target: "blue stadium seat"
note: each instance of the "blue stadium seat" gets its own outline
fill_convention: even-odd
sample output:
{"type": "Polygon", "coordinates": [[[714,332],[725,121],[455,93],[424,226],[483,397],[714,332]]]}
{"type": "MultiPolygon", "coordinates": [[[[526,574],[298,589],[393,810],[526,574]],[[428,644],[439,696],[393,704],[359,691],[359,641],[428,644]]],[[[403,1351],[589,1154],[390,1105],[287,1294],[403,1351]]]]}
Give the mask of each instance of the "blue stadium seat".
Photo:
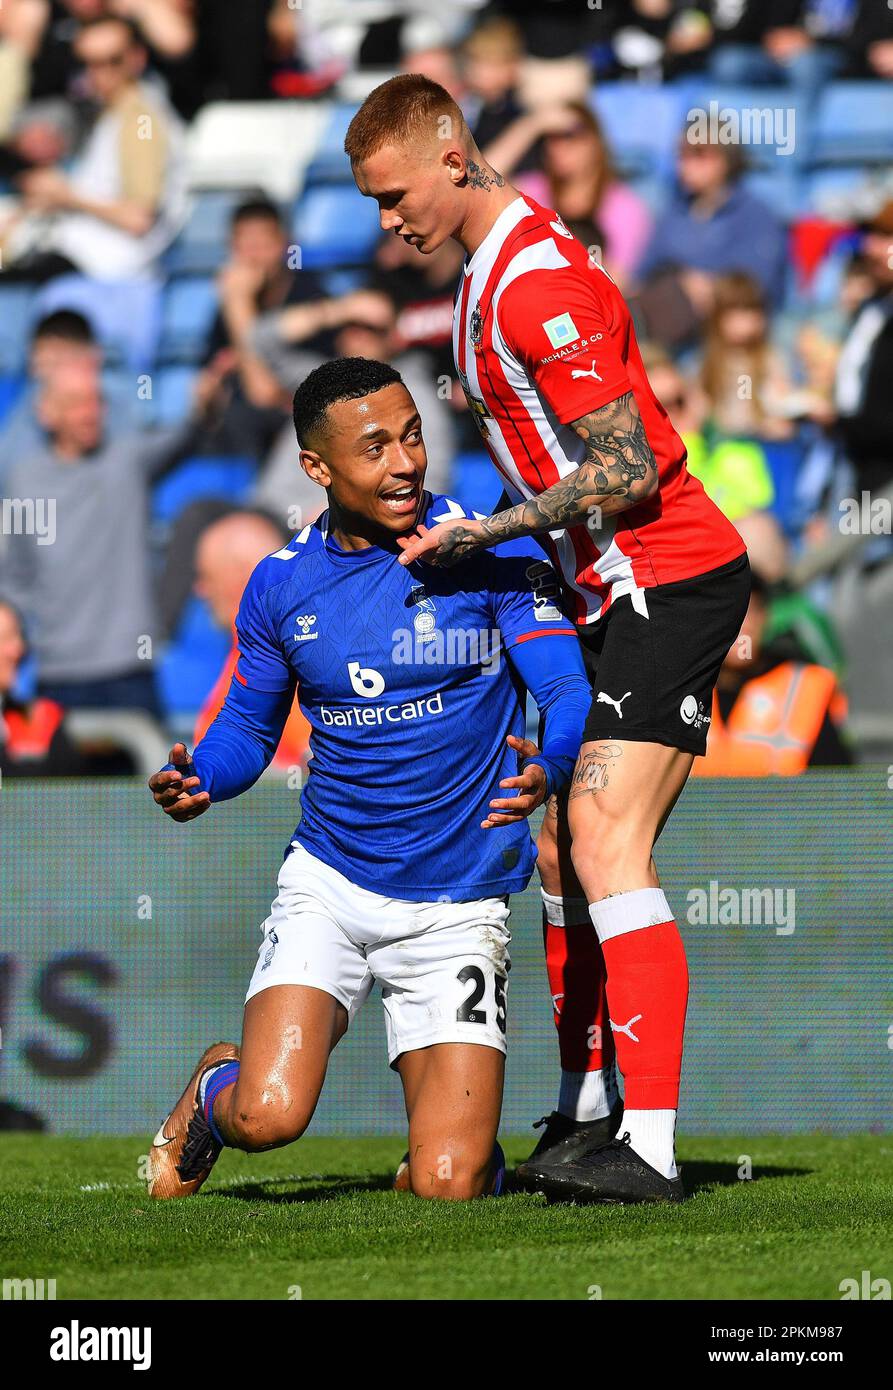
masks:
{"type": "Polygon", "coordinates": [[[35,318],[60,309],[72,309],[82,313],[90,322],[108,360],[119,363],[136,372],[145,371],[154,364],[160,326],[161,282],[156,280],[139,280],[115,282],[94,280],[78,275],[65,275],[52,280],[38,292],[34,308],[35,318]]]}
{"type": "Polygon", "coordinates": [[[368,268],[359,267],[346,269],[335,269],[325,272],[322,276],[323,289],[326,295],[332,298],[337,298],[348,294],[365,287],[368,282],[368,268]]]}
{"type": "Polygon", "coordinates": [[[293,227],[293,236],[301,251],[302,268],[316,269],[363,264],[372,256],[380,234],[378,206],[373,199],[365,198],[352,186],[321,185],[310,189],[303,195],[296,206],[293,227]]]}
{"type": "Polygon", "coordinates": [[[841,163],[884,163],[893,161],[893,84],[876,81],[848,81],[832,83],[823,93],[816,120],[813,160],[816,164],[841,163]]]}
{"type": "Polygon", "coordinates": [[[174,275],[199,274],[209,275],[216,273],[225,258],[228,244],[231,215],[236,206],[251,194],[251,190],[207,190],[195,192],[187,221],[165,258],[166,269],[174,275]]]}
{"type": "Polygon", "coordinates": [[[231,636],[215,625],[205,602],[194,595],[188,602],[176,632],[160,658],[157,675],[159,698],[168,717],[197,714],[216,682],[230,651],[231,636]]]}
{"type": "Polygon", "coordinates": [[[342,149],[348,126],[358,107],[351,104],[339,104],[332,109],[329,119],[324,129],[315,153],[306,170],[304,184],[305,189],[315,184],[352,183],[352,176],[349,159],[342,149]]]}
{"type": "Polygon", "coordinates": [[[603,126],[610,149],[620,171],[631,176],[670,174],[674,165],[674,157],[688,106],[684,89],[667,86],[654,86],[631,81],[600,83],[591,94],[590,101],[603,126]]]}
{"type": "Polygon", "coordinates": [[[194,385],[199,369],[191,364],[160,366],[151,376],[152,395],[147,413],[155,425],[166,427],[178,425],[187,419],[191,409],[194,385]]]}
{"type": "Polygon", "coordinates": [[[803,107],[789,89],[772,85],[732,85],[701,81],[686,87],[688,99],[685,104],[685,115],[694,108],[710,114],[715,110],[721,134],[727,123],[724,112],[746,113],[740,129],[746,161],[750,168],[777,171],[789,170],[792,165],[805,160],[812,136],[803,107]],[[794,142],[790,154],[779,153],[788,140],[794,142]],[[779,113],[783,113],[784,125],[780,124],[779,113]]]}
{"type": "MultiPolygon", "coordinates": [[[[18,402],[25,388],[27,378],[21,373],[8,373],[2,372],[0,376],[0,428],[7,416],[18,402]]],[[[0,470],[7,460],[0,459],[0,470]]]]}
{"type": "Polygon", "coordinates": [[[35,293],[30,287],[17,285],[0,286],[0,372],[7,374],[18,374],[24,367],[27,360],[28,337],[34,318],[35,293]]]}
{"type": "Polygon", "coordinates": [[[456,456],[452,464],[450,492],[467,510],[475,510],[486,514],[492,511],[502,493],[502,483],[488,454],[481,452],[465,452],[456,456]]]}
{"type": "Polygon", "coordinates": [[[846,221],[861,211],[862,197],[869,187],[869,175],[864,165],[854,164],[814,169],[807,174],[805,181],[805,207],[810,213],[825,216],[837,220],[846,221]]]}
{"type": "Polygon", "coordinates": [[[213,497],[240,503],[245,501],[255,478],[256,468],[252,459],[226,456],[195,456],[185,460],[156,484],[152,497],[152,513],[154,522],[171,523],[188,504],[201,499],[213,497]]]}
{"type": "Polygon", "coordinates": [[[788,535],[795,536],[799,519],[797,508],[796,489],[798,475],[804,458],[803,444],[797,439],[782,441],[761,441],[772,477],[775,495],[770,510],[774,513],[783,529],[788,535]]]}
{"type": "Polygon", "coordinates": [[[161,334],[158,352],[159,360],[166,362],[196,362],[201,359],[217,307],[217,294],[213,279],[201,276],[188,276],[172,280],[163,296],[161,334]]]}
{"type": "Polygon", "coordinates": [[[743,175],[743,183],[746,189],[773,211],[783,221],[790,224],[805,211],[805,188],[803,180],[795,170],[786,167],[773,170],[763,169],[751,169],[743,175]]]}

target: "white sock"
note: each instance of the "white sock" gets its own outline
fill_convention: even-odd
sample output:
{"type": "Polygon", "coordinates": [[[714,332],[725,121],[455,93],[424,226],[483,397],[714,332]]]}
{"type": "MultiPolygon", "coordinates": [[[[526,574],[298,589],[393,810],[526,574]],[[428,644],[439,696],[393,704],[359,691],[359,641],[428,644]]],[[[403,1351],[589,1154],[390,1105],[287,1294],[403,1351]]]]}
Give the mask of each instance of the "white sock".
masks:
{"type": "Polygon", "coordinates": [[[571,1072],[562,1070],[559,1097],[557,1108],[562,1115],[578,1121],[590,1121],[606,1117],[614,1107],[618,1098],[616,1071],[613,1062],[609,1067],[585,1072],[571,1072]]]}
{"type": "Polygon", "coordinates": [[[633,1110],[625,1109],[618,1139],[629,1133],[631,1146],[636,1154],[660,1173],[667,1178],[675,1178],[677,1174],[674,1144],[677,1111],[673,1109],[649,1109],[633,1110]]]}
{"type": "Polygon", "coordinates": [[[584,898],[559,896],[550,894],[541,889],[541,895],[548,923],[557,927],[574,926],[587,924],[590,920],[588,901],[584,898]]]}

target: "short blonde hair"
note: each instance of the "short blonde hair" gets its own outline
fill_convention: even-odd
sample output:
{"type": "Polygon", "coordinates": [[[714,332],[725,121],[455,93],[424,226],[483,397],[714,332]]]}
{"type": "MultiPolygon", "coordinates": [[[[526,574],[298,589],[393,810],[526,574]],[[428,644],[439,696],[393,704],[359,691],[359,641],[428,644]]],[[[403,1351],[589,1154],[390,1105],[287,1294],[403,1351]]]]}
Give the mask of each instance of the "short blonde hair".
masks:
{"type": "Polygon", "coordinates": [[[450,118],[453,134],[465,144],[471,143],[471,136],[459,106],[444,88],[423,75],[411,73],[395,76],[376,87],[365,100],[350,122],[344,144],[345,152],[354,164],[362,163],[387,144],[406,145],[421,143],[437,134],[439,121],[444,117],[450,118]]]}

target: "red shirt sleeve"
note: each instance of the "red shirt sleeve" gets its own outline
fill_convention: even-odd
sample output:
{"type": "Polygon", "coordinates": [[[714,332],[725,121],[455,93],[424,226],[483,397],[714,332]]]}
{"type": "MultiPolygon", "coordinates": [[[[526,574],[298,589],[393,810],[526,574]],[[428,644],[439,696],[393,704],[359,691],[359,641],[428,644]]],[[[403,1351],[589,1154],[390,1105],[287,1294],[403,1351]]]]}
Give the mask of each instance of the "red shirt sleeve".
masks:
{"type": "Polygon", "coordinates": [[[596,278],[604,273],[597,267],[585,273],[571,266],[557,269],[533,269],[515,279],[501,295],[498,307],[498,326],[507,347],[523,365],[561,423],[568,424],[622,396],[632,389],[624,362],[609,328],[610,306],[600,300],[596,278]]]}

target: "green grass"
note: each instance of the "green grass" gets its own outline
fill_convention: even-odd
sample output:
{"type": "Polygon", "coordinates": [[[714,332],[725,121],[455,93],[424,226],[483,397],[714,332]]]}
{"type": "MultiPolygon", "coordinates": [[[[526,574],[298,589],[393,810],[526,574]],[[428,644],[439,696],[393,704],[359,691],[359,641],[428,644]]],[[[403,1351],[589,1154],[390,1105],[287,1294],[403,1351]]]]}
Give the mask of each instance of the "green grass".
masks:
{"type": "MultiPolygon", "coordinates": [[[[603,1298],[840,1299],[839,1281],[868,1269],[874,1277],[893,1278],[893,1137],[824,1137],[694,1138],[680,1144],[691,1200],[671,1208],[548,1207],[541,1197],[518,1195],[472,1203],[429,1203],[389,1191],[390,1178],[402,1151],[400,1139],[306,1139],[289,1149],[252,1157],[226,1150],[202,1194],[185,1202],[151,1203],[138,1182],[138,1163],[146,1139],[74,1139],[10,1134],[0,1138],[0,1277],[56,1278],[58,1298],[117,1299],[288,1299],[299,1285],[303,1299],[587,1299],[598,1284],[603,1298]],[[753,1160],[753,1181],[737,1180],[738,1158],[745,1153],[753,1160]]],[[[503,1142],[510,1162],[518,1162],[530,1148],[524,1137],[503,1142]]]]}

